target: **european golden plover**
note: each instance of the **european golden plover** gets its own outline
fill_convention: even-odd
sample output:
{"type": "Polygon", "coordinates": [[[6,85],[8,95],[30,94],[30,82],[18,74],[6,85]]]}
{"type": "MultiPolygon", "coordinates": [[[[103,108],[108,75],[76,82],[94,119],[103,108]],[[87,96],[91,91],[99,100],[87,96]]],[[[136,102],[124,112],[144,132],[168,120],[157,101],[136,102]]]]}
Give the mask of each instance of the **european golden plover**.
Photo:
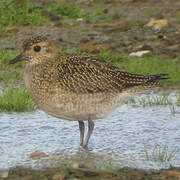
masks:
{"type": "Polygon", "coordinates": [[[159,85],[159,80],[167,79],[167,74],[147,75],[139,75],[121,71],[120,69],[101,59],[98,59],[92,56],[80,55],[63,55],[58,53],[54,44],[45,37],[41,36],[37,36],[26,40],[23,45],[23,52],[9,63],[13,64],[21,60],[25,60],[26,64],[24,76],[25,85],[32,98],[39,108],[51,115],[62,119],[78,121],[80,133],[80,145],[86,148],[94,127],[93,120],[105,118],[110,113],[129,98],[155,86],[159,85]],[[84,142],[84,120],[88,120],[88,131],[84,142]]]}

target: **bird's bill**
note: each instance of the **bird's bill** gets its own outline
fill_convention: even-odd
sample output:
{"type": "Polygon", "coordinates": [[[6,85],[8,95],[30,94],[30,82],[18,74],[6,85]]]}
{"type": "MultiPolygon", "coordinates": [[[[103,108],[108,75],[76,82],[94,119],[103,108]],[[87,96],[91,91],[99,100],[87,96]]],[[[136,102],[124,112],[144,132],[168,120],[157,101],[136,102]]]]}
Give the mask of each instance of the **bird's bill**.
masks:
{"type": "Polygon", "coordinates": [[[22,54],[19,55],[10,61],[9,64],[15,64],[17,62],[22,61],[22,54]]]}

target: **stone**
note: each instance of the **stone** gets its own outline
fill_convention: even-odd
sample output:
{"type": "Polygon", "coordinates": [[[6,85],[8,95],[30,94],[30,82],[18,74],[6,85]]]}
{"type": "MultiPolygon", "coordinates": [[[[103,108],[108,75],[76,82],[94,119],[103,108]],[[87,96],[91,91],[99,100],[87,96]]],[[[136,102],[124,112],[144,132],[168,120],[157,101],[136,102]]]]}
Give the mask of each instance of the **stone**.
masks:
{"type": "Polygon", "coordinates": [[[57,173],[53,176],[52,180],[65,180],[65,179],[67,175],[67,173],[63,171],[57,173]]]}
{"type": "Polygon", "coordinates": [[[151,19],[149,23],[144,26],[152,28],[155,30],[160,30],[164,27],[167,27],[168,25],[168,20],[166,19],[162,19],[154,20],[156,19],[151,19]]]}
{"type": "Polygon", "coordinates": [[[31,153],[29,157],[33,159],[35,158],[39,158],[48,157],[48,155],[43,152],[34,152],[32,153],[31,153]]]}
{"type": "Polygon", "coordinates": [[[142,50],[144,51],[139,51],[130,53],[129,56],[132,57],[141,57],[145,54],[148,54],[152,51],[148,50],[142,50]]]}

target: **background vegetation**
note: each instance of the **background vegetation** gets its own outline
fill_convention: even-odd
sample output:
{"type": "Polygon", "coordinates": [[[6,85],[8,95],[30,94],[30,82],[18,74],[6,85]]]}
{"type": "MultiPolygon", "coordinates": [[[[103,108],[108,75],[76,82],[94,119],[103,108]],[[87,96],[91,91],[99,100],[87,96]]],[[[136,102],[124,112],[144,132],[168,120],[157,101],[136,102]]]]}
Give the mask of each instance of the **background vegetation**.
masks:
{"type": "MultiPolygon", "coordinates": [[[[83,22],[85,26],[91,24],[101,32],[107,27],[107,32],[111,33],[112,28],[108,29],[109,28],[108,24],[119,23],[115,29],[115,31],[126,33],[137,30],[138,28],[142,29],[145,27],[140,20],[135,18],[130,20],[122,21],[121,20],[125,19],[126,15],[124,11],[113,11],[109,13],[109,9],[113,7],[120,6],[116,0],[107,3],[106,5],[102,6],[102,1],[91,3],[76,3],[76,1],[51,1],[7,0],[0,0],[0,38],[2,39],[18,32],[20,28],[24,28],[28,27],[31,28],[40,27],[45,25],[49,25],[53,23],[55,27],[64,28],[64,27],[69,28],[79,26],[78,22],[83,22]],[[103,23],[102,27],[98,25],[103,23]]],[[[119,53],[114,53],[112,48],[106,48],[106,44],[99,49],[95,45],[93,50],[84,51],[84,46],[83,43],[81,47],[71,47],[59,48],[61,53],[90,54],[106,60],[117,66],[121,69],[132,73],[145,74],[154,74],[165,73],[169,74],[170,78],[162,84],[165,87],[180,84],[180,59],[177,55],[173,57],[167,56],[166,57],[156,54],[145,55],[141,57],[130,57],[128,52],[123,51],[119,53]]],[[[8,64],[10,60],[20,53],[19,51],[10,49],[2,49],[0,51],[0,85],[1,89],[0,98],[0,111],[28,111],[36,109],[24,88],[23,79],[23,71],[25,64],[22,62],[11,66],[8,64]],[[22,105],[18,104],[18,98],[23,99],[22,105]]],[[[153,8],[149,8],[144,15],[147,18],[155,18],[159,17],[159,13],[153,8]]],[[[179,10],[174,17],[176,22],[179,22],[179,10]]],[[[148,99],[142,99],[141,103],[147,104],[150,103],[148,99]]],[[[172,31],[171,26],[170,27],[170,31],[172,31]]]]}

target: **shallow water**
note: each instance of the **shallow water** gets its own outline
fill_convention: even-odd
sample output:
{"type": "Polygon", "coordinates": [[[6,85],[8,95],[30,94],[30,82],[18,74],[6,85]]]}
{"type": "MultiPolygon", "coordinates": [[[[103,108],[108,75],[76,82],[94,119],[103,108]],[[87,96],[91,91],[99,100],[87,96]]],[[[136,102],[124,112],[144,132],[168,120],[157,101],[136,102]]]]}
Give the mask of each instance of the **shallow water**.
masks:
{"type": "MultiPolygon", "coordinates": [[[[112,158],[116,162],[122,166],[128,166],[140,168],[154,168],[152,169],[166,168],[170,165],[175,166],[180,166],[180,151],[176,153],[175,159],[165,163],[157,163],[145,160],[145,154],[144,145],[146,146],[148,151],[152,152],[154,146],[158,144],[162,147],[167,146],[169,151],[172,151],[176,149],[180,149],[180,110],[176,107],[177,113],[172,115],[169,106],[156,106],[143,108],[142,106],[138,105],[125,104],[112,113],[107,119],[95,121],[95,128],[89,143],[89,148],[91,149],[91,153],[98,154],[104,154],[112,158]]],[[[78,123],[76,122],[61,120],[45,114],[44,112],[37,110],[38,111],[27,113],[14,113],[10,114],[4,113],[0,113],[0,169],[21,165],[28,165],[37,166],[36,162],[28,157],[33,152],[40,151],[50,155],[57,153],[66,152],[71,154],[79,152],[79,134],[78,123]]],[[[168,95],[171,99],[175,100],[177,95],[175,90],[168,95]]]]}

